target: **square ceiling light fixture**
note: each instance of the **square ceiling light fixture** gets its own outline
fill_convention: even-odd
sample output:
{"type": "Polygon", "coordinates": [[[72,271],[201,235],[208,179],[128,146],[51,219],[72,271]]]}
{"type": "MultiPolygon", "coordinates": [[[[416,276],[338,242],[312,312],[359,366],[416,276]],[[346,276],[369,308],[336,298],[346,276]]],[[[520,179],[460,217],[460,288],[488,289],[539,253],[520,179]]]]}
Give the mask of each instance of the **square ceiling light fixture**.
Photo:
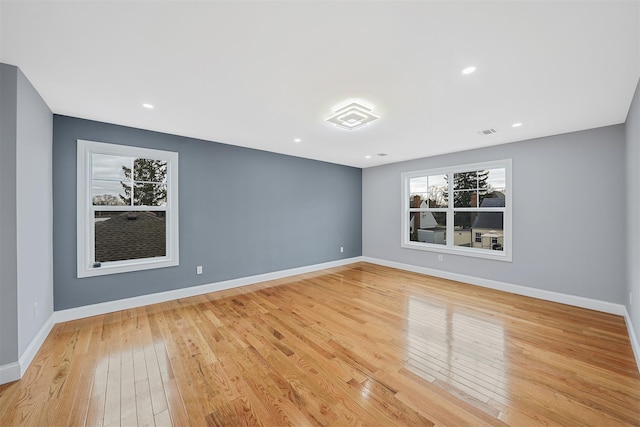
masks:
{"type": "Polygon", "coordinates": [[[338,127],[348,130],[354,130],[364,126],[373,121],[378,119],[379,117],[374,114],[371,109],[356,102],[352,102],[335,110],[333,115],[325,119],[326,121],[334,124],[338,127]]]}

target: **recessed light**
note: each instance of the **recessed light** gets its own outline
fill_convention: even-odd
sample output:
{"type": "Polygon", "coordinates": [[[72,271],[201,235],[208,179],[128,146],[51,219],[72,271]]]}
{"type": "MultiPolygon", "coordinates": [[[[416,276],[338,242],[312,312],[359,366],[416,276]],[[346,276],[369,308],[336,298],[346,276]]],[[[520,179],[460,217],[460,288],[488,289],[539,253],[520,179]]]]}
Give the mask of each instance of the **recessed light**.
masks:
{"type": "Polygon", "coordinates": [[[463,74],[469,74],[473,73],[476,69],[476,67],[474,66],[469,66],[471,67],[464,68],[462,71],[463,74]]]}
{"type": "Polygon", "coordinates": [[[365,157],[366,159],[370,159],[371,157],[371,155],[366,155],[365,157]]]}
{"type": "Polygon", "coordinates": [[[151,104],[147,103],[143,103],[142,106],[145,108],[149,109],[153,109],[155,107],[151,104]]]}
{"type": "Polygon", "coordinates": [[[293,141],[296,143],[300,143],[302,140],[299,138],[295,138],[293,141]]]}
{"type": "Polygon", "coordinates": [[[513,122],[512,127],[516,128],[514,127],[518,127],[522,126],[522,123],[521,122],[516,122],[518,123],[514,123],[513,122]]]}

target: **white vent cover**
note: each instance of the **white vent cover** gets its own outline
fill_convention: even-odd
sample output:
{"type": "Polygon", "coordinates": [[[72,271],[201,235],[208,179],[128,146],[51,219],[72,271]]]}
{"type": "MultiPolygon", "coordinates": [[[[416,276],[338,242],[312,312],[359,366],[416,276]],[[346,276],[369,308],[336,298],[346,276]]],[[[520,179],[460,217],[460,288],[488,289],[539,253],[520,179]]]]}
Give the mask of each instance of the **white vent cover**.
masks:
{"type": "Polygon", "coordinates": [[[326,121],[334,124],[343,129],[350,130],[354,130],[366,125],[371,122],[378,119],[379,117],[372,113],[372,109],[366,107],[356,102],[353,102],[336,110],[330,117],[326,118],[326,121]]]}
{"type": "Polygon", "coordinates": [[[484,130],[478,132],[481,134],[484,135],[489,135],[497,132],[497,130],[493,128],[492,128],[484,130]]]}

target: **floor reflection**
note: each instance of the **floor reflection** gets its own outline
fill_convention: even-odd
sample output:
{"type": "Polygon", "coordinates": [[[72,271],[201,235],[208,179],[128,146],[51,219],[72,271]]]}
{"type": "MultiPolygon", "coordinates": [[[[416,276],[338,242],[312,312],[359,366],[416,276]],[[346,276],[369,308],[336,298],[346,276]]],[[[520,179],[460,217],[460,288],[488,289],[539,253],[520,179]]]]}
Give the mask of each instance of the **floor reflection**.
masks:
{"type": "Polygon", "coordinates": [[[434,383],[451,392],[473,400],[488,404],[492,402],[505,403],[508,396],[508,388],[504,330],[501,322],[476,313],[464,312],[454,305],[434,302],[410,296],[407,312],[406,369],[428,381],[434,383]]]}
{"type": "Polygon", "coordinates": [[[129,347],[112,352],[97,360],[92,380],[90,400],[86,416],[86,425],[171,425],[167,398],[173,391],[169,386],[170,364],[163,341],[157,341],[143,346],[129,347]]]}

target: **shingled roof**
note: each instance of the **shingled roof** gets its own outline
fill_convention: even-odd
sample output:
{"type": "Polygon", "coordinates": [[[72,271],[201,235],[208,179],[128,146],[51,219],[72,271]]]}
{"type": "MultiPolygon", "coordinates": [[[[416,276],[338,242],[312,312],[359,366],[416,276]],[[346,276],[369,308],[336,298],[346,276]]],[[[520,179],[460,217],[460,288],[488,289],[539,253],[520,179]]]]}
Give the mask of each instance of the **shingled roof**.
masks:
{"type": "Polygon", "coordinates": [[[165,218],[161,218],[150,212],[127,212],[115,215],[108,219],[95,223],[95,262],[101,262],[116,261],[166,256],[166,223],[165,218]],[[133,214],[137,218],[129,220],[129,214],[133,214]]]}
{"type": "MultiPolygon", "coordinates": [[[[500,212],[479,212],[476,216],[475,220],[471,228],[503,230],[503,214],[500,212]]],[[[487,207],[505,207],[505,198],[486,198],[483,199],[480,207],[484,208],[487,207]]]]}

